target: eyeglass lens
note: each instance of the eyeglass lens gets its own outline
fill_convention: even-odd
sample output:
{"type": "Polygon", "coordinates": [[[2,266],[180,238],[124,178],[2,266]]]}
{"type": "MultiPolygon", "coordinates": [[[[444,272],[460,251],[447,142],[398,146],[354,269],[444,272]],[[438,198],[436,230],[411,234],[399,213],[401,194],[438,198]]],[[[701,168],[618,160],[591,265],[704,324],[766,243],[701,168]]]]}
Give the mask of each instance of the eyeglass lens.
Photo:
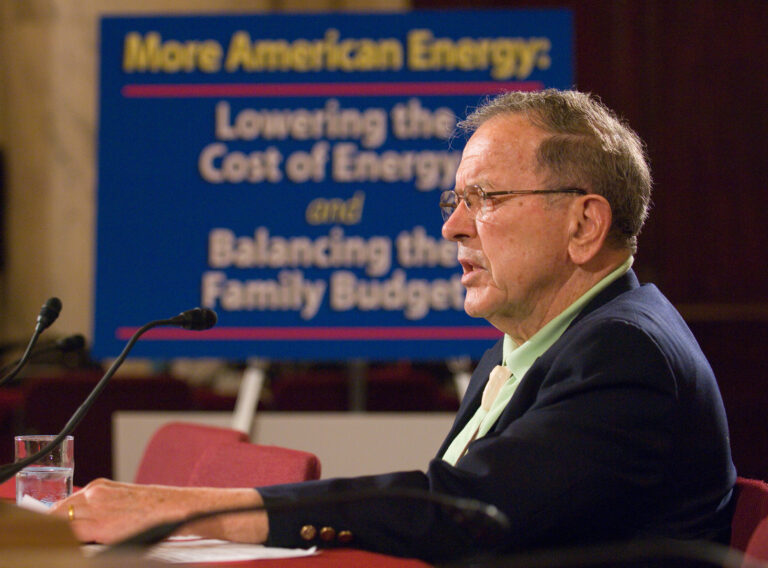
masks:
{"type": "Polygon", "coordinates": [[[483,200],[477,187],[467,187],[460,193],[453,190],[449,190],[442,192],[440,199],[440,205],[443,221],[447,221],[450,216],[463,200],[473,217],[477,215],[483,200]]]}

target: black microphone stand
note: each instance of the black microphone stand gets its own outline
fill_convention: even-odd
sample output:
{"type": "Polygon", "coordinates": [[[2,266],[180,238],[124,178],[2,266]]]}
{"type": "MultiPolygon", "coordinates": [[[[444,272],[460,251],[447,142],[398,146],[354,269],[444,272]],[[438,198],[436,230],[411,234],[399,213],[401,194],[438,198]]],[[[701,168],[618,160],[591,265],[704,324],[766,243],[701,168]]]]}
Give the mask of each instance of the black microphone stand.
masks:
{"type": "Polygon", "coordinates": [[[152,321],[144,325],[135,332],[119,355],[85,400],[66,424],[60,433],[48,444],[36,453],[16,462],[0,466],[0,483],[7,481],[20,471],[49,453],[68,435],[73,431],[107,385],[111,378],[123,362],[134,345],[145,332],[155,327],[170,325],[182,326],[187,329],[203,330],[213,326],[216,322],[216,314],[210,310],[203,310],[195,308],[172,318],[152,321]]]}
{"type": "Polygon", "coordinates": [[[32,354],[32,349],[37,341],[41,333],[46,329],[58,318],[62,305],[60,299],[53,297],[48,299],[42,307],[32,336],[23,355],[16,365],[14,369],[0,380],[0,387],[15,377],[27,362],[32,354]]]}
{"type": "MultiPolygon", "coordinates": [[[[55,351],[59,351],[65,353],[82,349],[85,347],[85,338],[80,334],[74,334],[52,342],[46,345],[40,346],[29,355],[28,359],[32,360],[41,356],[55,351]]],[[[3,366],[0,370],[0,374],[8,372],[11,368],[19,365],[24,358],[22,357],[3,366]]],[[[0,385],[2,385],[13,377],[7,379],[3,379],[0,385]]]]}

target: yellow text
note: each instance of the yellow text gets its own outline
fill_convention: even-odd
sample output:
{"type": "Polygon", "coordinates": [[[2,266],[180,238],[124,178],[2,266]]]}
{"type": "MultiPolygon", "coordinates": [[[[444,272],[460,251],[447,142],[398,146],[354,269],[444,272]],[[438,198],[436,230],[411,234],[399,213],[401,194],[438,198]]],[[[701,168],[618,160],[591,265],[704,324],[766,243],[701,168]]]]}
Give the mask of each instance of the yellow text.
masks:
{"type": "Polygon", "coordinates": [[[404,59],[402,43],[395,39],[340,39],[340,32],[335,29],[327,29],[322,39],[310,40],[302,39],[288,40],[264,40],[252,41],[247,31],[240,31],[233,34],[227,52],[225,64],[226,71],[295,71],[299,72],[327,70],[332,71],[373,71],[398,70],[402,68],[404,59]]]}
{"type": "Polygon", "coordinates": [[[490,76],[496,80],[517,79],[527,79],[535,69],[547,69],[551,64],[550,54],[551,42],[546,38],[472,38],[466,37],[456,40],[448,38],[435,38],[431,30],[425,29],[418,29],[409,31],[407,42],[408,48],[408,69],[415,71],[445,71],[449,70],[478,71],[490,69],[490,76]]]}
{"type": "Polygon", "coordinates": [[[123,58],[123,71],[128,72],[154,72],[171,73],[201,71],[207,73],[218,72],[221,68],[223,53],[222,45],[213,40],[198,41],[194,40],[182,42],[175,40],[163,41],[160,34],[156,32],[149,32],[143,37],[137,31],[125,35],[123,58]]]}

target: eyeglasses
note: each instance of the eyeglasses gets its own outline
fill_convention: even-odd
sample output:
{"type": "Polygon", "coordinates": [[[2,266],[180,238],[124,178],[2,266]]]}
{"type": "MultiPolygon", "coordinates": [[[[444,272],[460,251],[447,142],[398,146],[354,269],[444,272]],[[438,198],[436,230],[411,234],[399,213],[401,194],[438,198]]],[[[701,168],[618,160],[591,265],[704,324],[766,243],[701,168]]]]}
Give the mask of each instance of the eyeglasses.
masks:
{"type": "Polygon", "coordinates": [[[440,199],[440,207],[444,223],[448,219],[463,200],[473,218],[481,220],[494,210],[499,196],[546,194],[556,194],[560,193],[586,195],[586,191],[579,188],[567,188],[547,190],[518,190],[496,191],[489,192],[476,185],[466,187],[463,191],[449,190],[442,192],[440,199]]]}

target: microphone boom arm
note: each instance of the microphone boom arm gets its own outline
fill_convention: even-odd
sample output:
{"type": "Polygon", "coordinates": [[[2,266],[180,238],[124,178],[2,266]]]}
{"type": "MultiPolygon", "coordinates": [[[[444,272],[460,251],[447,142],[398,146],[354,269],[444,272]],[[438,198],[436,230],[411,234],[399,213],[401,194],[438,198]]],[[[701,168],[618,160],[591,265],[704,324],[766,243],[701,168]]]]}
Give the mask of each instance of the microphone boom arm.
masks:
{"type": "Polygon", "coordinates": [[[50,297],[42,307],[39,315],[31,338],[27,345],[25,352],[11,372],[9,373],[0,380],[0,387],[15,377],[27,362],[32,354],[32,349],[36,343],[41,333],[46,329],[57,319],[62,307],[61,301],[55,297],[50,297]]]}
{"type": "Polygon", "coordinates": [[[36,342],[42,331],[41,326],[36,326],[32,336],[28,343],[25,351],[20,359],[16,363],[12,371],[0,379],[0,387],[15,378],[29,359],[32,353],[32,349],[36,342]]]}
{"type": "MultiPolygon", "coordinates": [[[[35,462],[52,451],[68,435],[73,431],[107,385],[111,378],[125,359],[141,335],[152,328],[167,325],[182,325],[187,320],[183,317],[194,310],[190,310],[172,318],[152,321],[139,328],[132,336],[120,354],[114,361],[104,375],[99,381],[85,400],[66,424],[60,433],[48,444],[38,452],[21,460],[0,467],[0,483],[6,482],[25,467],[35,462]]],[[[214,315],[207,318],[215,323],[216,319],[215,312],[207,311],[214,315]]]]}

